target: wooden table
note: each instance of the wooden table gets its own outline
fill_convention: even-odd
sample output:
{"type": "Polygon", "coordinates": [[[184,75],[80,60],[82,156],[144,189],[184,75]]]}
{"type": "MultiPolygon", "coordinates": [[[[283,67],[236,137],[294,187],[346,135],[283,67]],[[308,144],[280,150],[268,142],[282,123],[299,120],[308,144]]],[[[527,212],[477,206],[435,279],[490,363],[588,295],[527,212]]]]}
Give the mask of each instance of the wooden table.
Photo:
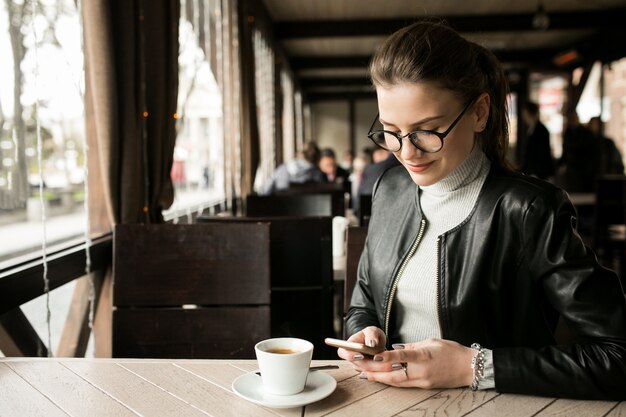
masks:
{"type": "Polygon", "coordinates": [[[231,382],[239,376],[256,369],[256,361],[111,359],[4,358],[0,358],[0,417],[43,416],[47,417],[62,416],[227,416],[359,416],[477,416],[626,416],[626,402],[578,401],[503,394],[498,394],[492,390],[473,392],[467,389],[431,390],[394,388],[360,379],[350,364],[340,361],[313,361],[317,364],[334,363],[341,365],[338,370],[326,371],[338,381],[337,389],[327,398],[307,406],[293,409],[271,409],[258,406],[239,397],[231,391],[231,382]]]}

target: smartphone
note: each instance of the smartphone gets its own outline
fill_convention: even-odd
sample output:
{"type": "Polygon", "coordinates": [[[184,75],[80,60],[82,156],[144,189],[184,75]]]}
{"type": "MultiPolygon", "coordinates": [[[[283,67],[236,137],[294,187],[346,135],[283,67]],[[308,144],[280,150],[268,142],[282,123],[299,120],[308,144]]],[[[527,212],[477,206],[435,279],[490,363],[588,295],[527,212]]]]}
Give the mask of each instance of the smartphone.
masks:
{"type": "Polygon", "coordinates": [[[352,351],[361,353],[366,355],[373,356],[385,350],[384,346],[382,347],[370,347],[365,345],[361,343],[353,342],[332,338],[326,338],[325,342],[327,345],[352,351]]]}

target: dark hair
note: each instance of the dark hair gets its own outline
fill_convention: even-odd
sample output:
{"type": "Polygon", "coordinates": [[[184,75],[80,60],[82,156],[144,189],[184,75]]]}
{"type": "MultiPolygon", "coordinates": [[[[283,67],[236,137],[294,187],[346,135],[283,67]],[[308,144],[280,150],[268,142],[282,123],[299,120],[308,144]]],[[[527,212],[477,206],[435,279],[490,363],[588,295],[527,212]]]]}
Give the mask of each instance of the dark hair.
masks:
{"type": "Polygon", "coordinates": [[[302,152],[304,156],[305,160],[313,164],[318,164],[320,157],[320,151],[317,145],[314,141],[309,141],[304,144],[302,152]]]}
{"type": "Polygon", "coordinates": [[[336,159],[336,155],[333,149],[329,148],[326,148],[322,150],[321,149],[320,158],[327,157],[329,157],[333,159],[336,159]]]}
{"type": "Polygon", "coordinates": [[[506,169],[511,169],[511,164],[505,159],[508,143],[508,123],[507,102],[508,84],[503,70],[497,58],[489,51],[480,45],[466,40],[455,31],[443,23],[430,21],[419,21],[392,34],[378,49],[374,55],[370,64],[370,74],[372,82],[375,86],[390,86],[405,82],[414,83],[431,82],[454,93],[462,102],[467,102],[486,92],[490,97],[490,113],[485,130],[478,135],[479,144],[491,162],[506,169]]]}
{"type": "Polygon", "coordinates": [[[539,106],[535,103],[531,101],[527,101],[524,105],[523,107],[530,115],[535,116],[539,115],[539,106]]]}

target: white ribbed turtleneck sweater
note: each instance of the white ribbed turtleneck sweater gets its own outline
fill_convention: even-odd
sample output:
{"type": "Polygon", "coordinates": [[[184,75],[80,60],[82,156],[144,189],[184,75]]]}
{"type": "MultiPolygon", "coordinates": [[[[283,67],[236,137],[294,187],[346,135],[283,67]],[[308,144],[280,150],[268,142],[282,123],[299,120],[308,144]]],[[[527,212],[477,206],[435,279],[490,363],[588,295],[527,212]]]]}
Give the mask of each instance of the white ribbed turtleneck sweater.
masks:
{"type": "Polygon", "coordinates": [[[436,300],[437,296],[437,241],[439,236],[457,226],[467,218],[475,204],[479,193],[489,171],[490,163],[480,148],[476,145],[467,159],[445,178],[432,185],[418,187],[420,205],[426,221],[424,234],[413,256],[409,261],[403,273],[399,278],[395,302],[396,322],[401,324],[399,332],[402,341],[415,341],[433,338],[441,338],[441,330],[439,326],[436,300]]]}
{"type": "MultiPolygon", "coordinates": [[[[432,338],[442,338],[438,317],[437,300],[437,253],[438,237],[462,223],[469,215],[476,203],[480,191],[490,169],[490,162],[479,147],[475,146],[467,159],[445,178],[435,184],[428,186],[418,186],[416,190],[419,194],[419,200],[426,223],[425,231],[415,253],[409,261],[398,281],[394,310],[396,315],[396,323],[400,324],[399,332],[400,340],[407,342],[414,342],[432,338]]],[[[480,384],[479,389],[493,388],[493,374],[492,351],[485,350],[486,361],[485,378],[480,384]]]]}

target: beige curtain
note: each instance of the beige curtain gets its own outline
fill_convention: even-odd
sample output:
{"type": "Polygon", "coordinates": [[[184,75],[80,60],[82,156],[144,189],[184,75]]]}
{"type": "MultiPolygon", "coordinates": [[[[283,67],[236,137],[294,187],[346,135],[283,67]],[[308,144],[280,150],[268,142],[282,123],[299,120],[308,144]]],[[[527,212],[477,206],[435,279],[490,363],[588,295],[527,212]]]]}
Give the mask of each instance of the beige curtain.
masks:
{"type": "Polygon", "coordinates": [[[153,223],[162,221],[162,210],[170,206],[173,200],[173,189],[170,177],[175,139],[175,115],[178,84],[178,26],[180,7],[179,0],[164,0],[156,2],[145,0],[84,0],[83,5],[87,94],[86,101],[89,143],[95,148],[89,157],[95,157],[101,177],[101,194],[104,201],[92,202],[99,205],[104,203],[110,224],[146,222],[153,223]]]}

